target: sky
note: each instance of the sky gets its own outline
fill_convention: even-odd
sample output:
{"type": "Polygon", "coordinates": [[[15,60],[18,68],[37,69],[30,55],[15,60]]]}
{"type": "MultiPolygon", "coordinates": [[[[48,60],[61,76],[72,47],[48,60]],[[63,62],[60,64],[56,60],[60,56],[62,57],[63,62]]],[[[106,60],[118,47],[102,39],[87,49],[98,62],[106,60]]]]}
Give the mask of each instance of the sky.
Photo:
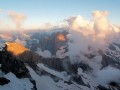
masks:
{"type": "MultiPolygon", "coordinates": [[[[94,11],[98,10],[103,11],[108,11],[109,13],[109,18],[110,22],[111,22],[120,26],[120,11],[119,13],[120,5],[120,0],[0,0],[0,22],[1,26],[0,27],[9,26],[7,27],[13,26],[15,27],[13,22],[11,21],[11,17],[8,17],[8,12],[9,12],[13,11],[17,13],[21,13],[25,15],[26,16],[24,22],[24,26],[25,28],[32,27],[36,27],[44,23],[49,23],[49,22],[53,23],[61,21],[71,16],[81,15],[82,16],[88,19],[91,19],[92,17],[91,13],[94,11]],[[4,25],[2,23],[3,23],[4,21],[4,25]],[[6,24],[7,22],[7,26],[6,24]]],[[[20,22],[22,22],[21,20],[20,22]]]]}

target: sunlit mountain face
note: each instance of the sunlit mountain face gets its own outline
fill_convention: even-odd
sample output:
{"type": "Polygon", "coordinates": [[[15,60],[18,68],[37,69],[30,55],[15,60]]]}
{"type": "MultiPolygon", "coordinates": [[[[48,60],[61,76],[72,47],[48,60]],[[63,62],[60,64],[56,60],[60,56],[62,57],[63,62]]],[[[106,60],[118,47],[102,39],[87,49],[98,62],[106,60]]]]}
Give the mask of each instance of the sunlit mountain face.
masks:
{"type": "Polygon", "coordinates": [[[25,52],[26,51],[28,51],[28,49],[18,43],[14,42],[6,42],[7,47],[7,51],[11,52],[12,54],[13,52],[13,55],[17,56],[25,52]]]}
{"type": "Polygon", "coordinates": [[[56,37],[59,39],[57,40],[64,41],[66,40],[64,35],[62,34],[60,34],[56,37]]]}

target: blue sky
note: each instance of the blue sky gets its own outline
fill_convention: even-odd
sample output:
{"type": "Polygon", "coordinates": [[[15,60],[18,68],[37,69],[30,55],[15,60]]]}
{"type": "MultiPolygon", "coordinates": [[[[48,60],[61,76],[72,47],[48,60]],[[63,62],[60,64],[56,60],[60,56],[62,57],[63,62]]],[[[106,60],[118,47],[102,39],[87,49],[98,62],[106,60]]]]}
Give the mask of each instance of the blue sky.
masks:
{"type": "MultiPolygon", "coordinates": [[[[0,0],[0,9],[4,10],[5,11],[12,11],[10,10],[17,12],[24,13],[27,17],[25,24],[29,26],[30,25],[34,24],[38,25],[46,22],[53,22],[60,21],[67,18],[71,16],[80,15],[88,19],[89,19],[93,16],[90,14],[94,11],[99,10],[105,10],[109,12],[109,20],[113,23],[120,25],[120,11],[119,13],[120,5],[120,0],[0,0]]],[[[4,15],[0,15],[0,18],[8,19],[6,17],[6,14],[2,14],[4,15]]]]}

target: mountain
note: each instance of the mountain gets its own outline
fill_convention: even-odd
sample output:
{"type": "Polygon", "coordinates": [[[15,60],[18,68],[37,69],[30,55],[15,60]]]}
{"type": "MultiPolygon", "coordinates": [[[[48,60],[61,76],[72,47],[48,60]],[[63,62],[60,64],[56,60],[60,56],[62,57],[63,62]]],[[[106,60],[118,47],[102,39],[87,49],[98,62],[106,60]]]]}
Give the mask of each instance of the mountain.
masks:
{"type": "Polygon", "coordinates": [[[73,16],[58,23],[52,26],[47,24],[47,28],[43,29],[24,31],[20,30],[13,32],[8,30],[0,32],[0,90],[120,90],[120,27],[113,24],[108,20],[107,15],[108,17],[108,12],[104,11],[96,11],[92,13],[93,17],[91,20],[85,20],[82,16],[78,15],[79,16],[73,16]]]}
{"type": "MultiPolygon", "coordinates": [[[[47,90],[62,90],[66,89],[71,90],[118,90],[120,89],[119,80],[117,80],[119,75],[119,69],[120,63],[119,65],[119,60],[114,60],[113,57],[109,57],[112,55],[108,55],[107,51],[106,54],[100,51],[100,55],[94,56],[96,55],[88,54],[84,55],[91,61],[89,62],[83,62],[71,64],[69,59],[71,58],[67,57],[63,59],[52,57],[54,58],[46,58],[42,57],[37,54],[30,51],[28,49],[21,45],[17,43],[10,43],[9,41],[9,45],[7,42],[6,44],[2,43],[0,45],[0,57],[1,63],[0,61],[1,66],[0,77],[0,89],[3,90],[15,90],[17,89],[22,90],[26,89],[27,90],[42,90],[40,89],[47,90]],[[96,81],[97,80],[102,79],[105,77],[109,77],[109,78],[100,82],[96,81]],[[17,46],[18,48],[20,52],[21,53],[14,54],[16,51],[17,46]],[[98,76],[96,76],[95,69],[99,71],[98,76]],[[108,74],[112,72],[115,73],[117,72],[117,74],[113,74],[106,76],[108,74]],[[25,55],[24,52],[28,52],[25,55]],[[97,59],[99,61],[94,61],[97,59]],[[19,56],[22,54],[22,57],[19,56]],[[103,82],[106,81],[107,83],[103,82]],[[102,56],[102,61],[101,59],[102,56]]],[[[114,43],[114,50],[112,46],[111,45],[108,49],[112,51],[114,51],[116,43],[115,45],[114,43]]],[[[117,44],[116,48],[118,50],[117,46],[120,46],[117,44]]]]}
{"type": "Polygon", "coordinates": [[[12,42],[6,42],[7,47],[7,51],[14,53],[12,54],[16,56],[21,54],[26,51],[28,51],[28,49],[18,43],[12,42]]]}
{"type": "Polygon", "coordinates": [[[7,46],[6,44],[0,43],[1,50],[0,51],[0,90],[15,90],[17,89],[22,90],[26,89],[27,90],[36,90],[35,88],[34,81],[30,76],[29,72],[22,61],[19,60],[14,57],[14,54],[13,54],[6,50],[8,49],[6,48],[7,46]]]}
{"type": "Polygon", "coordinates": [[[40,47],[41,51],[48,50],[54,57],[56,55],[56,51],[62,46],[65,46],[67,42],[68,41],[66,35],[69,33],[65,30],[61,30],[63,31],[49,32],[44,33],[46,32],[42,33],[34,33],[30,38],[32,39],[28,40],[27,41],[27,46],[31,51],[36,52],[40,47]]]}
{"type": "Polygon", "coordinates": [[[1,38],[0,43],[0,89],[5,90],[9,88],[12,90],[16,90],[17,87],[20,90],[49,90],[120,90],[120,32],[119,28],[113,24],[109,24],[105,18],[99,14],[93,18],[95,19],[94,23],[85,21],[79,16],[68,19],[69,28],[56,28],[51,30],[45,31],[46,30],[41,31],[39,30],[28,33],[19,33],[12,35],[8,36],[12,39],[4,38],[9,35],[3,35],[1,38]]]}

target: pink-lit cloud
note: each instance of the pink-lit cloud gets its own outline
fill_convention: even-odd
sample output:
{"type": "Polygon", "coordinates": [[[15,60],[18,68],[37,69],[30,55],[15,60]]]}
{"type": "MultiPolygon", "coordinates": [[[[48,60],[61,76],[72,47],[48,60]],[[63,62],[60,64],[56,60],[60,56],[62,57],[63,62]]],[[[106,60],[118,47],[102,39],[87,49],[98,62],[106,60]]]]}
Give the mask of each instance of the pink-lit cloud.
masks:
{"type": "Polygon", "coordinates": [[[8,15],[15,24],[17,28],[17,29],[21,29],[24,22],[26,18],[26,17],[23,13],[19,13],[12,11],[11,10],[8,14],[8,15]]]}
{"type": "Polygon", "coordinates": [[[119,27],[116,26],[109,22],[108,18],[107,15],[108,17],[108,12],[106,11],[96,11],[92,13],[93,18],[91,20],[87,20],[85,19],[81,16],[77,16],[71,17],[68,19],[67,20],[68,24],[70,29],[68,37],[69,37],[69,38],[72,42],[72,43],[70,42],[68,46],[69,46],[69,52],[70,56],[79,56],[84,57],[80,55],[87,53],[92,53],[90,52],[97,54],[98,51],[101,50],[107,50],[105,49],[107,45],[108,45],[116,39],[117,36],[117,39],[119,35],[118,34],[120,31],[119,27]]]}

